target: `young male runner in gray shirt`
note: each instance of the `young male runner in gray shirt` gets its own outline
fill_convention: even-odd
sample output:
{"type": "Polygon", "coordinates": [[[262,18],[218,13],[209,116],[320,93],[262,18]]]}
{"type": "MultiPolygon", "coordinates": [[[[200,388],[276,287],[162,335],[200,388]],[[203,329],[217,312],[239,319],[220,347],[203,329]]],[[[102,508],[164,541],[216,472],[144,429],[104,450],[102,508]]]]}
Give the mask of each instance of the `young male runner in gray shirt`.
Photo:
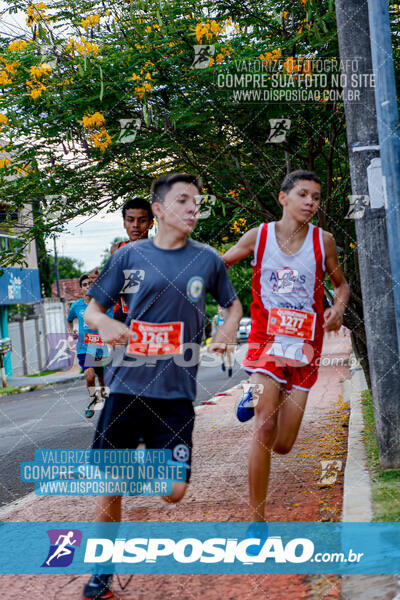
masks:
{"type": "MultiPolygon", "coordinates": [[[[152,208],[158,223],[158,232],[154,239],[140,241],[124,246],[115,253],[89,291],[92,299],[85,313],[85,323],[99,331],[103,340],[115,347],[113,361],[106,368],[106,383],[110,388],[110,396],[100,416],[93,444],[93,448],[136,448],[139,437],[143,437],[147,448],[171,449],[173,458],[186,465],[187,482],[174,482],[171,495],[162,497],[168,502],[179,502],[184,495],[189,482],[194,418],[193,402],[196,394],[196,378],[204,321],[206,292],[210,292],[219,304],[227,309],[224,325],[218,328],[212,351],[225,352],[227,343],[234,344],[242,310],[220,255],[210,247],[187,238],[195,228],[202,185],[199,178],[192,175],[175,173],[161,177],[152,184],[152,208]],[[105,316],[106,311],[121,294],[129,310],[124,323],[105,316]]],[[[96,520],[120,522],[121,518],[121,496],[105,496],[99,498],[96,510],[96,520]]],[[[84,589],[84,598],[111,598],[111,575],[94,575],[84,589]]]]}

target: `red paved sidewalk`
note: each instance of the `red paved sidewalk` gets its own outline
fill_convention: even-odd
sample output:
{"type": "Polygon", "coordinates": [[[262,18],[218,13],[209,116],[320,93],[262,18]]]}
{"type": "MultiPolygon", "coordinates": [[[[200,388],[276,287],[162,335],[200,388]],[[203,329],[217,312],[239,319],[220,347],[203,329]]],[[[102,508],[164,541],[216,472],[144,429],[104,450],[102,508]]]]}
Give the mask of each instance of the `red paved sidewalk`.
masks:
{"type": "MultiPolygon", "coordinates": [[[[340,335],[325,339],[322,364],[318,381],[311,392],[299,437],[290,455],[274,456],[266,514],[270,521],[337,521],[341,519],[344,462],[346,455],[348,408],[342,401],[342,381],[349,377],[348,367],[339,363],[350,353],[350,338],[340,335]],[[321,460],[341,460],[343,465],[336,483],[331,486],[320,486],[321,460]]],[[[179,505],[166,505],[158,497],[124,498],[123,503],[125,521],[248,521],[247,458],[253,423],[239,424],[234,415],[235,393],[221,398],[216,405],[208,405],[200,408],[196,418],[192,480],[186,496],[179,505]]],[[[338,599],[340,595],[340,578],[334,576],[280,575],[240,575],[234,576],[192,575],[169,576],[125,575],[115,580],[115,596],[117,600],[160,600],[168,597],[174,600],[262,600],[338,599]]],[[[39,575],[23,576],[3,575],[0,579],[7,600],[79,599],[87,576],[39,575]]],[[[95,502],[94,497],[41,497],[7,515],[5,521],[89,521],[93,519],[95,502]]]]}

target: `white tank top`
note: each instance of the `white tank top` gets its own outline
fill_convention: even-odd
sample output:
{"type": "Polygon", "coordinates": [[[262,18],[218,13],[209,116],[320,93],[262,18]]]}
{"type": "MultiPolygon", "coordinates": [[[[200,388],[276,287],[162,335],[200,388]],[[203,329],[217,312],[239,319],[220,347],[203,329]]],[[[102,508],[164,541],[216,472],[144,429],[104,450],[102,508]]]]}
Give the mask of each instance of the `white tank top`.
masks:
{"type": "MultiPolygon", "coordinates": [[[[313,231],[315,227],[309,223],[307,234],[302,246],[295,254],[288,254],[282,251],[277,242],[275,230],[276,222],[270,222],[268,226],[268,233],[263,256],[259,258],[261,262],[260,292],[263,305],[268,311],[272,307],[283,307],[310,312],[314,311],[313,306],[316,300],[314,296],[316,272],[316,259],[313,241],[313,231]]],[[[319,229],[320,243],[322,255],[323,270],[325,270],[325,258],[322,229],[319,229]]],[[[254,255],[255,259],[252,264],[254,265],[257,257],[262,224],[259,229],[254,255]]]]}

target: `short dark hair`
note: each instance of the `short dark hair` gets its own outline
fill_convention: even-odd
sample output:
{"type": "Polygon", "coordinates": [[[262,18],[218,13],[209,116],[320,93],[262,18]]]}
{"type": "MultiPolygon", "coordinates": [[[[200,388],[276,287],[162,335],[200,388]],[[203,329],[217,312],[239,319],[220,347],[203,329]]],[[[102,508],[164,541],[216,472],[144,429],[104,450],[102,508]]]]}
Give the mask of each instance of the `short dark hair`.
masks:
{"type": "Polygon", "coordinates": [[[185,173],[170,173],[172,174],[167,174],[160,177],[152,183],[151,190],[151,203],[159,202],[161,203],[165,200],[165,195],[169,192],[173,184],[179,182],[183,182],[195,185],[201,194],[202,186],[202,181],[200,177],[196,175],[185,173]]]}
{"type": "Polygon", "coordinates": [[[81,288],[82,286],[82,282],[87,279],[89,279],[89,275],[88,274],[84,274],[82,275],[81,275],[79,279],[79,284],[81,288]]]}
{"type": "Polygon", "coordinates": [[[302,170],[297,170],[288,174],[284,179],[281,185],[280,191],[285,193],[289,193],[293,188],[297,181],[301,180],[312,181],[317,183],[322,186],[321,180],[316,174],[315,172],[302,170]]]}
{"type": "Polygon", "coordinates": [[[126,215],[127,210],[132,209],[142,209],[147,211],[150,222],[153,218],[153,215],[150,203],[143,198],[139,197],[135,197],[125,202],[122,208],[122,215],[124,220],[126,215]]]}

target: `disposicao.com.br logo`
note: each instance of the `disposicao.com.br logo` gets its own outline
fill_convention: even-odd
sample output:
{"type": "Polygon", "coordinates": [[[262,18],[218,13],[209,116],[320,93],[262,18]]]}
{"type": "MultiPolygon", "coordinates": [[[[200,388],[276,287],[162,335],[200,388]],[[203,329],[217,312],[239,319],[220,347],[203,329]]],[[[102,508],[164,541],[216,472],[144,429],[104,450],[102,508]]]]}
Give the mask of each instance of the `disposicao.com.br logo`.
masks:
{"type": "Polygon", "coordinates": [[[295,564],[309,562],[352,562],[359,561],[363,555],[350,549],[348,553],[336,552],[315,553],[315,548],[312,540],[305,538],[295,538],[285,543],[280,536],[272,536],[264,540],[257,538],[246,538],[242,540],[227,538],[211,538],[203,540],[193,537],[181,539],[177,541],[170,538],[119,538],[114,541],[109,539],[101,538],[91,538],[87,540],[84,563],[102,563],[106,562],[119,563],[155,563],[160,559],[168,558],[178,563],[240,563],[244,564],[265,563],[269,558],[276,563],[291,563],[295,564]]]}

